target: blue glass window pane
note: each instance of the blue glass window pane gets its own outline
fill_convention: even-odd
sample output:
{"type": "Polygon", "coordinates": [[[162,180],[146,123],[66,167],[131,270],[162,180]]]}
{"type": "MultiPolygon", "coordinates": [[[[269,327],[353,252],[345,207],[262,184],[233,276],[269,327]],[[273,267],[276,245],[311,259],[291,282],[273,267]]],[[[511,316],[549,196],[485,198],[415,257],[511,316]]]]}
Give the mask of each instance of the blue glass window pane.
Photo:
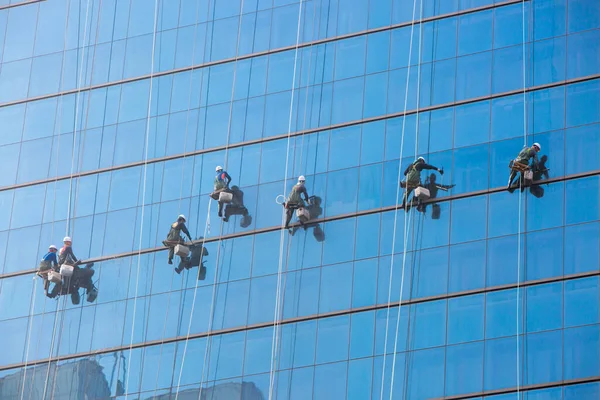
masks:
{"type": "Polygon", "coordinates": [[[340,0],[338,8],[338,20],[337,35],[342,35],[365,30],[367,27],[369,12],[369,5],[362,0],[340,0]]]}
{"type": "Polygon", "coordinates": [[[515,336],[510,338],[491,340],[485,342],[484,380],[484,391],[506,388],[516,386],[516,380],[517,344],[515,336]]]}
{"type": "Polygon", "coordinates": [[[364,81],[364,77],[360,77],[336,82],[335,81],[333,90],[332,117],[331,123],[334,124],[345,122],[357,119],[357,116],[362,115],[363,99],[364,81]]]}
{"type": "Polygon", "coordinates": [[[600,67],[598,61],[600,58],[600,49],[593,44],[600,42],[600,30],[596,29],[594,30],[573,34],[568,36],[567,74],[567,79],[596,74],[600,71],[600,67]]]}
{"type": "Polygon", "coordinates": [[[533,30],[534,40],[538,40],[563,35],[566,30],[566,8],[567,0],[540,0],[533,2],[533,12],[535,16],[533,20],[533,30]]]}
{"type": "Polygon", "coordinates": [[[335,311],[344,310],[350,308],[351,301],[352,281],[352,263],[345,263],[322,268],[319,305],[319,313],[325,313],[335,311]]]}
{"type": "MultiPolygon", "coordinates": [[[[532,97],[533,107],[533,129],[534,133],[549,131],[563,128],[565,123],[564,106],[565,108],[565,94],[563,87],[559,87],[537,91],[534,92],[532,97]]],[[[531,113],[528,117],[531,118],[531,113]]]]}
{"type": "Polygon", "coordinates": [[[526,342],[525,347],[526,353],[525,357],[526,361],[524,368],[525,382],[522,384],[532,385],[558,381],[562,379],[562,332],[558,330],[537,334],[531,334],[526,336],[526,342]]]}
{"type": "Polygon", "coordinates": [[[318,321],[317,340],[316,363],[324,363],[344,360],[348,358],[349,346],[348,347],[349,340],[350,320],[349,316],[342,316],[324,319],[318,321]]]}
{"type": "Polygon", "coordinates": [[[483,352],[484,348],[483,342],[472,343],[455,346],[448,346],[446,350],[446,371],[445,396],[451,396],[481,391],[483,379],[483,360],[484,356],[483,352]]]}
{"type": "Polygon", "coordinates": [[[347,400],[361,400],[370,398],[373,372],[373,363],[371,359],[351,360],[348,365],[348,377],[347,400]]]}
{"type": "MultiPolygon", "coordinates": [[[[588,178],[578,179],[566,182],[566,213],[565,218],[567,224],[572,224],[592,221],[600,219],[600,208],[598,205],[600,200],[599,185],[599,177],[596,176],[588,178]],[[577,196],[577,193],[587,193],[584,197],[577,196]]],[[[588,145],[588,152],[590,150],[588,145]]]]}
{"type": "MultiPolygon", "coordinates": [[[[516,290],[505,290],[503,291],[486,293],[486,326],[485,331],[486,339],[512,335],[516,334],[516,301],[517,295],[516,290]]],[[[520,294],[521,303],[524,296],[520,294]]],[[[522,323],[519,330],[522,332],[522,323]]]]}
{"type": "Polygon", "coordinates": [[[361,126],[359,125],[333,130],[331,133],[329,159],[329,171],[357,166],[359,162],[361,137],[361,126]]]}
{"type": "Polygon", "coordinates": [[[526,275],[526,280],[535,280],[563,275],[563,229],[555,229],[533,232],[527,235],[527,242],[526,254],[527,258],[526,275]]]}
{"type": "Polygon", "coordinates": [[[374,312],[365,312],[351,315],[350,353],[349,358],[355,358],[370,357],[374,354],[375,314],[374,312]]]}
{"type": "MultiPolygon", "coordinates": [[[[494,8],[494,24],[494,48],[498,48],[521,44],[523,43],[523,7],[525,7],[525,15],[526,33],[528,30],[528,24],[529,4],[513,4],[507,6],[494,8]]],[[[527,41],[527,36],[525,40],[527,41]]]]}
{"type": "Polygon", "coordinates": [[[526,291],[527,301],[527,314],[526,316],[527,332],[534,332],[561,328],[563,320],[563,287],[562,282],[555,283],[528,287],[526,291]]]}
{"type": "Polygon", "coordinates": [[[348,366],[347,362],[330,364],[315,366],[314,391],[313,400],[328,400],[340,396],[345,397],[347,382],[347,370],[348,366]]]}
{"type": "Polygon", "coordinates": [[[454,110],[451,108],[436,110],[429,113],[430,135],[430,139],[428,145],[428,152],[436,152],[450,149],[452,147],[454,119],[454,110]]]}
{"type": "Polygon", "coordinates": [[[569,129],[565,131],[565,136],[566,158],[565,162],[566,166],[566,174],[571,174],[590,171],[600,168],[600,159],[596,157],[589,157],[581,156],[589,152],[593,152],[600,149],[600,139],[598,139],[597,132],[600,126],[596,125],[585,126],[569,129]]]}
{"type": "Polygon", "coordinates": [[[600,295],[599,286],[599,281],[598,277],[593,277],[568,281],[564,282],[565,321],[564,323],[565,327],[571,327],[579,325],[594,324],[599,323],[599,314],[598,299],[600,295]]]}
{"type": "Polygon", "coordinates": [[[485,281],[486,249],[486,241],[474,242],[451,246],[450,249],[450,262],[449,293],[484,287],[485,281]]]}
{"type": "Polygon", "coordinates": [[[390,44],[390,31],[385,31],[367,35],[367,50],[366,73],[369,74],[384,71],[388,69],[390,44]]]}
{"type": "Polygon", "coordinates": [[[440,346],[445,343],[446,329],[446,300],[422,303],[416,305],[411,308],[412,319],[411,324],[411,337],[412,349],[420,349],[430,347],[440,346]]]}
{"type": "Polygon", "coordinates": [[[490,101],[483,101],[455,107],[455,130],[454,147],[461,147],[487,142],[489,139],[490,115],[490,101]]]}
{"type": "Polygon", "coordinates": [[[458,56],[480,52],[488,50],[492,48],[492,42],[493,10],[485,11],[459,16],[458,39],[458,56]]]}
{"type": "Polygon", "coordinates": [[[324,229],[327,233],[327,235],[335,238],[335,241],[325,241],[323,255],[323,264],[332,264],[340,262],[350,261],[353,257],[354,251],[355,221],[352,219],[329,222],[324,229]]]}
{"type": "Polygon", "coordinates": [[[567,13],[568,17],[568,21],[569,33],[571,33],[600,27],[600,10],[594,1],[586,0],[568,0],[568,9],[567,13]]]}
{"type": "Polygon", "coordinates": [[[340,41],[336,43],[336,65],[334,77],[335,80],[345,79],[359,76],[364,74],[365,66],[366,37],[364,36],[354,38],[340,41]]]}
{"type": "Polygon", "coordinates": [[[570,127],[598,122],[600,119],[600,80],[593,80],[591,81],[576,84],[568,85],[566,89],[566,126],[570,127]]]}
{"type": "Polygon", "coordinates": [[[412,297],[424,297],[440,295],[447,293],[448,271],[448,248],[444,246],[439,248],[424,250],[417,256],[419,261],[416,264],[414,273],[415,277],[412,287],[412,297]],[[437,279],[428,279],[425,277],[433,277],[434,275],[437,279]]]}
{"type": "Polygon", "coordinates": [[[460,297],[448,300],[448,336],[447,338],[448,344],[453,344],[474,341],[483,339],[484,331],[484,316],[485,308],[484,306],[485,296],[482,294],[470,296],[460,297]]]}
{"type": "Polygon", "coordinates": [[[566,37],[560,37],[537,42],[533,43],[533,85],[541,85],[560,81],[565,79],[566,69],[565,63],[566,51],[566,37]]]}
{"type": "MultiPolygon", "coordinates": [[[[382,203],[382,198],[381,194],[382,190],[382,186],[383,164],[374,164],[361,167],[359,173],[358,206],[358,210],[366,210],[381,207],[382,203]]],[[[368,251],[369,249],[357,247],[357,251],[368,251]]]]}
{"type": "Polygon", "coordinates": [[[464,199],[456,200],[452,201],[452,220],[451,243],[454,244],[462,242],[472,241],[485,238],[486,232],[486,224],[481,222],[486,220],[487,210],[487,196],[478,196],[464,199]],[[474,224],[473,221],[481,221],[477,224],[474,224]]]}
{"type": "Polygon", "coordinates": [[[577,328],[564,329],[563,353],[564,361],[564,374],[563,379],[568,380],[596,376],[600,373],[600,325],[594,325],[577,328]]]}
{"type": "Polygon", "coordinates": [[[523,95],[515,95],[491,100],[492,108],[491,140],[499,140],[522,136],[523,134],[523,120],[524,118],[523,95]]]}
{"type": "Polygon", "coordinates": [[[415,399],[426,399],[437,398],[443,396],[444,380],[444,358],[445,352],[443,348],[436,348],[427,350],[417,351],[413,353],[408,373],[408,398],[415,399]]]}
{"type": "Polygon", "coordinates": [[[380,74],[369,75],[365,77],[365,94],[363,116],[365,118],[375,117],[386,113],[386,107],[388,80],[388,72],[378,73],[380,74]]]}
{"type": "Polygon", "coordinates": [[[377,293],[377,270],[378,264],[377,259],[371,259],[369,260],[358,261],[354,263],[354,282],[360,283],[353,286],[352,305],[353,308],[375,304],[377,293]]]}
{"type": "Polygon", "coordinates": [[[498,49],[494,51],[493,66],[492,93],[500,93],[518,89],[522,90],[524,86],[523,77],[523,57],[522,46],[514,46],[506,48],[498,49]]]}
{"type": "Polygon", "coordinates": [[[492,73],[491,74],[492,64],[492,52],[484,52],[467,56],[459,57],[457,61],[456,92],[456,100],[458,101],[483,96],[490,94],[492,73]]]}
{"type": "MultiPolygon", "coordinates": [[[[455,57],[457,44],[456,38],[457,32],[457,17],[443,19],[436,21],[425,23],[422,28],[423,32],[422,55],[421,62],[430,62],[436,60],[441,60],[455,57]]],[[[439,7],[445,5],[450,2],[439,3],[441,2],[434,3],[439,7]]]]}
{"type": "Polygon", "coordinates": [[[600,265],[600,247],[599,243],[600,231],[600,224],[596,223],[581,224],[570,226],[565,228],[565,245],[564,274],[570,274],[598,270],[600,265]]]}
{"type": "MultiPolygon", "coordinates": [[[[521,250],[521,259],[519,264],[517,255],[518,251],[517,235],[512,235],[488,240],[488,252],[486,278],[486,286],[493,286],[513,283],[517,282],[517,270],[519,270],[522,282],[525,274],[524,252],[521,250]]],[[[523,237],[521,237],[521,249],[523,249],[523,237]]]]}
{"type": "Polygon", "coordinates": [[[589,383],[585,384],[582,384],[564,387],[564,400],[569,400],[590,399],[594,399],[600,397],[600,383],[589,383]]]}
{"type": "Polygon", "coordinates": [[[454,157],[451,181],[456,185],[451,192],[454,194],[476,191],[488,188],[489,164],[489,145],[485,144],[476,146],[461,148],[454,151],[454,157]]]}
{"type": "Polygon", "coordinates": [[[281,332],[281,363],[279,368],[283,369],[295,367],[296,368],[311,365],[315,363],[316,334],[317,326],[317,320],[301,322],[296,324],[284,325],[281,332]]]}

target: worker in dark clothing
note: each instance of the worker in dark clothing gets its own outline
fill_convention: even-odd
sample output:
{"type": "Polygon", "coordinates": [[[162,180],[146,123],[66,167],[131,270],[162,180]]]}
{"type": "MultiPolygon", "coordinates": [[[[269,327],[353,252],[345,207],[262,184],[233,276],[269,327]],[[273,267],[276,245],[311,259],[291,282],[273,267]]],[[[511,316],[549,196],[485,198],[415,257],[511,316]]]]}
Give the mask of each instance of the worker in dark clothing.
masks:
{"type": "MultiPolygon", "coordinates": [[[[516,158],[510,162],[509,166],[511,170],[507,186],[507,190],[512,193],[515,189],[512,189],[513,182],[519,172],[521,172],[521,174],[527,170],[533,169],[538,162],[537,154],[541,149],[540,143],[535,143],[530,147],[524,147],[519,153],[516,158]]],[[[520,177],[523,179],[523,176],[520,177]]]]}
{"type": "Polygon", "coordinates": [[[172,224],[169,232],[165,241],[163,241],[163,245],[169,248],[168,259],[168,264],[173,264],[172,260],[174,255],[174,250],[177,245],[185,243],[185,242],[181,234],[182,231],[187,237],[191,243],[192,239],[191,236],[185,224],[187,218],[183,215],[179,215],[177,220],[172,224]]]}
{"type": "MultiPolygon", "coordinates": [[[[444,172],[443,169],[438,168],[432,165],[426,164],[424,157],[419,157],[416,161],[409,166],[407,168],[404,172],[404,176],[406,176],[406,180],[402,186],[406,189],[404,194],[402,203],[401,207],[405,207],[409,196],[412,191],[421,185],[421,171],[426,170],[434,170],[438,171],[442,176],[444,172]]],[[[408,210],[409,206],[404,209],[408,210]]]]}
{"type": "Polygon", "coordinates": [[[52,270],[58,273],[57,247],[54,245],[50,245],[46,254],[45,254],[40,262],[37,273],[44,281],[44,286],[45,294],[48,295],[48,291],[50,282],[48,280],[48,273],[52,270]]]}
{"type": "Polygon", "coordinates": [[[239,225],[243,228],[248,227],[251,223],[251,219],[248,214],[249,214],[248,209],[244,206],[244,202],[243,198],[244,194],[239,188],[239,187],[235,185],[230,188],[233,197],[232,202],[225,207],[224,214],[224,222],[228,222],[230,217],[234,215],[242,215],[243,217],[239,225]]]}
{"type": "Polygon", "coordinates": [[[219,200],[219,194],[222,192],[230,192],[229,185],[232,179],[227,172],[223,170],[222,166],[216,166],[216,175],[214,181],[213,198],[218,201],[218,216],[223,218],[223,207],[225,203],[219,200]]]}
{"type": "MultiPolygon", "coordinates": [[[[439,190],[447,191],[455,186],[454,184],[450,185],[445,185],[437,183],[437,177],[433,172],[428,178],[428,179],[423,186],[429,190],[430,194],[430,199],[436,198],[439,190]]],[[[432,203],[432,219],[439,219],[439,205],[432,203]]],[[[426,212],[427,204],[422,204],[417,207],[418,211],[422,212],[426,212]]]]}
{"type": "MultiPolygon", "coordinates": [[[[286,217],[285,228],[289,230],[289,224],[292,218],[294,211],[298,209],[304,209],[305,205],[305,202],[309,202],[309,198],[307,190],[305,186],[305,177],[301,175],[298,179],[298,183],[294,185],[288,197],[287,202],[284,203],[284,207],[286,208],[286,217]],[[301,198],[304,197],[304,200],[301,198]]],[[[300,222],[303,226],[303,222],[301,219],[300,222]]]]}
{"type": "Polygon", "coordinates": [[[80,301],[79,288],[87,289],[88,302],[93,302],[97,296],[97,290],[93,284],[92,279],[95,271],[91,269],[95,263],[88,263],[82,268],[78,266],[83,262],[77,259],[72,249],[72,239],[68,237],[63,238],[64,245],[59,252],[58,261],[58,266],[69,265],[73,267],[73,272],[71,277],[63,276],[62,284],[57,283],[48,297],[53,298],[60,294],[71,294],[72,304],[79,304],[80,301]]]}

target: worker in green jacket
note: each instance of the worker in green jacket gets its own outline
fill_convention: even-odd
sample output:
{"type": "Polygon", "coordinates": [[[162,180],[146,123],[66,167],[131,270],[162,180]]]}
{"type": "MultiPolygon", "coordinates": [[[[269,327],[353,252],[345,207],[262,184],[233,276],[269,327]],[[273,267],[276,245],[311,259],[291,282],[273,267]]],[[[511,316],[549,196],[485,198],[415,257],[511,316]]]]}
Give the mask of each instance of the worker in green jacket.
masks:
{"type": "MultiPolygon", "coordinates": [[[[424,157],[420,157],[414,162],[408,166],[404,172],[404,176],[406,176],[406,180],[402,186],[406,189],[404,194],[402,203],[402,207],[405,207],[408,198],[411,192],[416,188],[421,185],[421,171],[426,170],[434,170],[438,171],[442,176],[444,172],[443,169],[438,168],[432,165],[426,164],[424,157]]],[[[404,209],[408,210],[408,206],[404,209]]]]}
{"type": "Polygon", "coordinates": [[[289,224],[292,218],[294,210],[305,207],[305,201],[308,202],[309,198],[307,190],[305,186],[305,177],[301,175],[298,179],[298,183],[293,187],[288,197],[287,201],[284,205],[286,209],[286,219],[285,228],[289,230],[289,224]],[[301,198],[304,197],[304,200],[301,198]]]}
{"type": "Polygon", "coordinates": [[[511,194],[514,189],[511,189],[514,180],[519,172],[519,169],[514,168],[516,163],[520,164],[519,168],[520,167],[525,169],[533,167],[538,164],[538,160],[537,153],[541,151],[541,147],[539,143],[535,143],[530,147],[525,147],[522,149],[514,160],[511,166],[511,171],[508,182],[507,188],[511,194]]]}

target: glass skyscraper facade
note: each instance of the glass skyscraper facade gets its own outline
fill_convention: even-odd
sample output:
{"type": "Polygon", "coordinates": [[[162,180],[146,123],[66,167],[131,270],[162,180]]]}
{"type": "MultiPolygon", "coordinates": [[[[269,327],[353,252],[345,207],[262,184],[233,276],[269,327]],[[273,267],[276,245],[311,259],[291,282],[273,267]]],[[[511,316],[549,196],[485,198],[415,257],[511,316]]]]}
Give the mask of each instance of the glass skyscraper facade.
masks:
{"type": "Polygon", "coordinates": [[[0,399],[316,399],[395,399],[592,400],[600,396],[600,2],[587,0],[0,0],[0,399]],[[97,299],[73,304],[70,294],[48,299],[35,269],[51,243],[61,247],[64,235],[72,236],[74,254],[93,263],[97,299]],[[191,267],[176,274],[162,242],[179,214],[183,214],[197,250],[204,243],[207,253],[191,267]],[[549,171],[523,190],[507,191],[510,161],[534,141],[542,146],[538,156],[549,171]],[[286,212],[281,203],[301,174],[305,176],[312,218],[303,230],[294,217],[290,232],[283,227],[286,212]],[[402,205],[404,172],[419,156],[440,170],[422,170],[421,183],[430,188],[432,198],[406,210],[402,205]],[[223,220],[210,196],[218,164],[230,174],[237,201],[225,207],[223,220]]]}

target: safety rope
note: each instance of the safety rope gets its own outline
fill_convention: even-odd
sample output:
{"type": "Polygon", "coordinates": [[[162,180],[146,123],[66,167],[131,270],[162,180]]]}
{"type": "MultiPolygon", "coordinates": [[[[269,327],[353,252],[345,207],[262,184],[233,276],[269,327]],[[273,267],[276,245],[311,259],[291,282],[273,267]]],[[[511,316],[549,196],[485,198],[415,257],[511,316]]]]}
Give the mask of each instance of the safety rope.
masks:
{"type": "MultiPolygon", "coordinates": [[[[278,347],[280,320],[280,313],[283,309],[280,303],[282,269],[283,263],[284,235],[286,230],[283,228],[286,218],[286,209],[282,210],[282,227],[280,237],[280,243],[276,293],[273,327],[270,368],[269,395],[269,400],[273,399],[273,390],[274,384],[276,360],[277,356],[276,351],[278,347]]],[[[288,168],[291,133],[293,110],[297,64],[300,36],[303,0],[300,0],[299,5],[296,41],[295,47],[294,64],[291,86],[291,95],[289,113],[285,168],[283,184],[283,190],[284,196],[287,191],[288,168]]]]}
{"type": "MultiPolygon", "coordinates": [[[[404,104],[404,113],[402,125],[401,140],[399,159],[399,164],[397,174],[396,206],[398,203],[400,192],[400,185],[402,173],[402,165],[404,141],[410,77],[412,55],[416,9],[417,0],[413,0],[413,12],[411,22],[411,29],[408,58],[408,62],[404,104]]],[[[396,207],[394,214],[394,218],[390,267],[386,321],[381,385],[380,392],[380,400],[383,400],[385,376],[385,369],[387,353],[387,346],[390,312],[395,250],[397,225],[397,221],[399,209],[396,207]]],[[[404,280],[409,228],[408,221],[414,213],[414,209],[412,212],[404,216],[404,244],[401,275],[400,293],[394,345],[394,350],[391,377],[390,398],[392,398],[396,359],[397,342],[404,284],[404,280]]],[[[408,183],[407,181],[403,202],[405,209],[409,207],[408,190],[408,183]]],[[[418,123],[416,128],[418,137],[418,123]]],[[[420,86],[417,82],[417,91],[420,86]]],[[[419,105],[417,102],[417,115],[419,105]]],[[[418,64],[420,70],[420,58],[418,64]]],[[[417,153],[415,151],[415,158],[417,153]]]]}
{"type": "MultiPolygon", "coordinates": [[[[211,346],[211,334],[213,322],[219,272],[219,264],[223,232],[224,221],[220,220],[220,230],[217,243],[217,252],[215,266],[214,278],[208,324],[205,350],[203,360],[202,372],[198,398],[200,398],[202,393],[206,363],[211,346]]],[[[243,14],[244,0],[241,0],[240,5],[238,27],[234,65],[232,86],[230,100],[230,107],[228,121],[226,144],[225,145],[224,164],[225,171],[228,165],[228,160],[232,121],[233,109],[239,59],[239,52],[241,36],[241,27],[243,14]]],[[[196,279],[194,289],[189,321],[178,379],[175,400],[178,399],[189,340],[194,314],[198,285],[198,279],[196,279]]],[[[212,203],[212,196],[208,204],[207,218],[203,237],[201,253],[201,261],[204,253],[206,237],[206,232],[210,225],[210,211],[212,203]]],[[[199,266],[198,275],[202,267],[202,261],[199,266]]],[[[213,20],[214,18],[214,9],[213,11],[213,20]]]]}
{"type": "MultiPolygon", "coordinates": [[[[183,195],[183,191],[185,171],[185,161],[187,154],[187,142],[188,136],[192,94],[193,94],[192,85],[195,68],[192,68],[190,71],[188,103],[186,117],[185,133],[182,164],[181,168],[180,189],[178,208],[181,212],[181,206],[183,195]]],[[[161,338],[160,347],[159,359],[156,375],[156,382],[160,381],[159,380],[164,343],[169,316],[171,302],[173,283],[176,275],[172,274],[168,295],[166,311],[161,338]]],[[[194,28],[194,38],[193,45],[192,60],[195,60],[197,35],[200,7],[200,1],[196,0],[196,8],[194,28]]],[[[183,280],[185,275],[181,275],[181,280],[182,288],[185,288],[183,280]]],[[[156,385],[153,395],[155,397],[158,389],[158,385],[156,385]]],[[[207,20],[208,18],[210,6],[207,6],[207,20]]],[[[173,95],[173,87],[171,90],[171,99],[173,95]]],[[[205,34],[204,47],[206,44],[206,36],[205,34]]],[[[176,38],[180,35],[177,31],[176,38]]],[[[200,92],[202,94],[202,82],[200,92]]],[[[208,218],[205,224],[208,225],[208,218]]],[[[161,8],[164,3],[161,2],[161,8]]],[[[181,290],[185,293],[185,289],[181,290]]]]}
{"type": "Polygon", "coordinates": [[[32,324],[33,326],[34,310],[36,297],[37,287],[37,275],[34,275],[33,279],[32,292],[32,298],[31,302],[30,311],[28,315],[28,327],[27,331],[26,344],[25,364],[23,368],[23,379],[20,399],[23,400],[24,395],[25,391],[25,386],[29,353],[31,338],[32,324]]]}
{"type": "MultiPolygon", "coordinates": [[[[521,172],[519,177],[518,214],[517,255],[517,276],[516,299],[516,376],[517,398],[519,400],[521,396],[520,391],[521,376],[520,365],[520,306],[521,266],[521,226],[523,195],[523,184],[524,178],[521,172]]],[[[526,88],[527,84],[526,73],[526,48],[527,44],[525,11],[526,7],[525,0],[522,0],[522,56],[523,60],[522,64],[523,84],[523,134],[524,146],[527,146],[527,97],[526,88]]]]}
{"type": "MultiPolygon", "coordinates": [[[[131,355],[133,346],[135,327],[138,295],[139,291],[139,279],[141,263],[141,255],[143,240],[143,232],[145,205],[148,160],[149,138],[153,89],[154,67],[158,14],[158,5],[159,1],[155,0],[154,9],[154,19],[150,70],[149,85],[149,96],[147,108],[146,127],[144,147],[145,147],[143,175],[142,200],[140,224],[139,244],[137,258],[137,266],[134,298],[132,324],[129,347],[129,358],[127,364],[128,371],[131,371],[131,355]]],[[[125,384],[125,399],[128,399],[129,379],[128,374],[125,384]]]]}

